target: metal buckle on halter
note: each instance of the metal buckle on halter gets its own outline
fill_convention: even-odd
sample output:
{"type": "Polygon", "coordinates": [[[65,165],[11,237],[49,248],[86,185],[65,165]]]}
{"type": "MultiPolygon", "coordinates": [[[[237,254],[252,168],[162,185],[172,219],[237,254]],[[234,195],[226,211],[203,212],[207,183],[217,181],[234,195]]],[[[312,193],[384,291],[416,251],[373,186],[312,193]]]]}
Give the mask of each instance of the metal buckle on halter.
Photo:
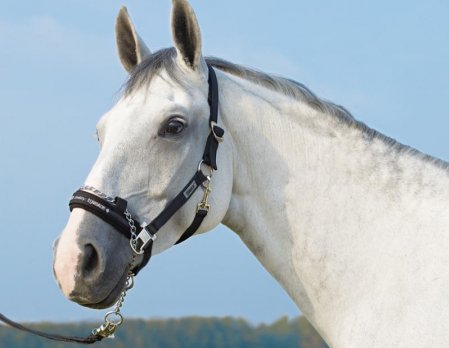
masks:
{"type": "Polygon", "coordinates": [[[224,141],[224,137],[222,136],[218,136],[216,133],[215,127],[216,128],[220,128],[218,129],[223,130],[222,128],[218,126],[218,124],[214,121],[210,121],[210,125],[211,131],[214,137],[218,143],[222,143],[224,141]]]}
{"type": "Polygon", "coordinates": [[[141,231],[134,240],[131,240],[131,244],[130,242],[131,247],[136,254],[140,255],[144,254],[145,250],[145,248],[151,240],[153,242],[157,239],[157,235],[150,232],[145,228],[149,225],[145,222],[141,225],[142,229],[141,231]],[[141,247],[137,247],[137,243],[140,239],[141,243],[141,247]]]}

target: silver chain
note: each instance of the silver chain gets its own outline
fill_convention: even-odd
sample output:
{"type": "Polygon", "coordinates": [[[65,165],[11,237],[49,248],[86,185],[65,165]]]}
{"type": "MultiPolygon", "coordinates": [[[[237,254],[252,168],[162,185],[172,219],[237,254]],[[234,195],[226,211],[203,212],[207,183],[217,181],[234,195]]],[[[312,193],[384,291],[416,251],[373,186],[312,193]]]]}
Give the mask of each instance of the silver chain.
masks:
{"type": "Polygon", "coordinates": [[[132,289],[134,285],[134,275],[131,270],[136,256],[133,252],[132,260],[129,266],[129,270],[126,281],[125,286],[118,299],[113,310],[107,313],[104,318],[104,323],[98,328],[92,331],[93,334],[105,338],[114,338],[115,330],[124,322],[124,318],[121,313],[121,309],[125,300],[126,295],[128,290],[132,289]]]}
{"type": "MultiPolygon", "coordinates": [[[[132,271],[136,257],[143,254],[143,249],[139,252],[137,249],[137,228],[130,212],[126,208],[124,215],[129,225],[131,237],[130,240],[130,245],[133,252],[131,261],[129,265],[129,269],[125,286],[118,299],[113,310],[107,313],[104,318],[104,323],[98,328],[92,331],[93,334],[104,338],[114,338],[115,331],[123,322],[125,317],[120,313],[128,291],[134,286],[134,275],[132,271]]],[[[203,200],[198,205],[197,209],[208,210],[211,208],[208,202],[209,195],[211,191],[211,178],[214,171],[210,168],[210,173],[207,177],[207,184],[202,186],[204,190],[203,200]]],[[[89,191],[106,201],[110,203],[115,203],[115,199],[105,194],[99,190],[91,186],[85,185],[80,188],[80,190],[89,191]]],[[[201,171],[202,160],[197,168],[201,171]]],[[[142,225],[143,229],[146,225],[146,224],[142,225]]]]}
{"type": "MultiPolygon", "coordinates": [[[[137,246],[137,229],[130,213],[127,208],[124,213],[125,216],[128,222],[130,228],[131,238],[130,242],[133,248],[133,251],[135,251],[137,246]]],[[[80,190],[89,191],[93,193],[102,199],[105,200],[110,203],[115,203],[115,199],[110,196],[105,194],[101,191],[92,186],[86,185],[80,187],[80,190]]]]}
{"type": "Polygon", "coordinates": [[[130,227],[131,238],[130,241],[134,255],[137,245],[137,229],[130,213],[128,210],[125,210],[124,215],[127,220],[130,227]]]}
{"type": "MultiPolygon", "coordinates": [[[[134,286],[134,274],[132,271],[136,257],[138,254],[134,251],[137,244],[137,229],[133,220],[131,214],[127,209],[124,214],[129,224],[131,236],[130,243],[134,246],[133,250],[132,259],[129,265],[129,269],[125,286],[118,299],[113,310],[107,313],[104,318],[104,323],[98,328],[92,331],[93,334],[105,338],[113,338],[117,327],[123,323],[124,319],[123,315],[120,313],[128,291],[134,286]]],[[[101,198],[113,203],[115,200],[109,196],[94,188],[89,186],[84,186],[80,189],[90,191],[101,198]]]]}
{"type": "Polygon", "coordinates": [[[109,202],[110,203],[114,203],[115,201],[115,199],[105,194],[99,190],[91,186],[87,185],[80,187],[80,190],[87,191],[89,191],[93,193],[99,197],[109,202]]]}

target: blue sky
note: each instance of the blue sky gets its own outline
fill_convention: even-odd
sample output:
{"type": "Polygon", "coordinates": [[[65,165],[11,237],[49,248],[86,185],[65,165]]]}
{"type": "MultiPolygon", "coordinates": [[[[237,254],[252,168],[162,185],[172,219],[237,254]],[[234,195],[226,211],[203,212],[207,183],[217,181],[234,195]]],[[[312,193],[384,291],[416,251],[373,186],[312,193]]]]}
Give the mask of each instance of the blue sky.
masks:
{"type": "MultiPolygon", "coordinates": [[[[95,134],[95,125],[100,116],[114,104],[126,75],[117,59],[113,32],[115,17],[121,5],[127,5],[140,33],[152,50],[172,45],[169,27],[170,0],[95,0],[44,0],[32,2],[3,0],[0,16],[0,162],[0,219],[2,228],[0,248],[0,274],[1,284],[0,311],[21,320],[99,320],[101,314],[66,301],[52,277],[52,243],[64,226],[68,216],[67,202],[72,192],[82,184],[98,152],[95,134]]],[[[195,0],[191,2],[197,13],[202,29],[204,54],[216,56],[288,77],[303,83],[320,96],[345,106],[355,117],[382,132],[432,155],[449,161],[449,82],[449,4],[446,0],[412,1],[297,1],[225,1],[215,2],[195,0]]],[[[127,298],[124,314],[133,317],[167,317],[191,315],[241,316],[254,322],[271,321],[283,315],[296,316],[299,312],[284,292],[264,270],[237,237],[223,226],[208,234],[196,238],[153,259],[150,266],[138,277],[136,286],[127,298]]]]}

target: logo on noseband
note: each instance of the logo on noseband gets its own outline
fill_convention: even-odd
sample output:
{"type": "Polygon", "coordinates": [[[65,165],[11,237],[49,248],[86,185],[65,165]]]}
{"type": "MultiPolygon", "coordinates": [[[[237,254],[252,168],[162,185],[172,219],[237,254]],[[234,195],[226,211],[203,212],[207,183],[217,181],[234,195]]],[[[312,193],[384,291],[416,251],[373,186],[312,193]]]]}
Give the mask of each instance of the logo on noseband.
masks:
{"type": "Polygon", "coordinates": [[[79,200],[84,202],[85,200],[85,198],[81,196],[79,196],[73,195],[75,196],[72,196],[71,200],[79,200]]]}
{"type": "Polygon", "coordinates": [[[107,213],[109,213],[110,210],[103,205],[89,198],[87,199],[87,203],[92,205],[106,212],[107,213]]]}

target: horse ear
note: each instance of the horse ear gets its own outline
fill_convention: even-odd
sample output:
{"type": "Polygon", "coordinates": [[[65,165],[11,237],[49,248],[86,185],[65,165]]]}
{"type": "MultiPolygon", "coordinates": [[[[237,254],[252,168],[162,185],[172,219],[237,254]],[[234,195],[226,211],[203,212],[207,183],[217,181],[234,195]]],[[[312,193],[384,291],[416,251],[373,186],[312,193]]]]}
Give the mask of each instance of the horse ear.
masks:
{"type": "Polygon", "coordinates": [[[201,35],[199,25],[193,9],[186,0],[173,0],[173,6],[171,19],[172,33],[179,60],[189,68],[194,70],[198,70],[200,66],[202,57],[201,48],[201,35]]]}
{"type": "Polygon", "coordinates": [[[137,33],[133,23],[129,15],[126,7],[122,7],[119,12],[116,22],[116,40],[119,56],[123,66],[130,73],[136,65],[140,63],[151,54],[151,52],[137,33]]]}

